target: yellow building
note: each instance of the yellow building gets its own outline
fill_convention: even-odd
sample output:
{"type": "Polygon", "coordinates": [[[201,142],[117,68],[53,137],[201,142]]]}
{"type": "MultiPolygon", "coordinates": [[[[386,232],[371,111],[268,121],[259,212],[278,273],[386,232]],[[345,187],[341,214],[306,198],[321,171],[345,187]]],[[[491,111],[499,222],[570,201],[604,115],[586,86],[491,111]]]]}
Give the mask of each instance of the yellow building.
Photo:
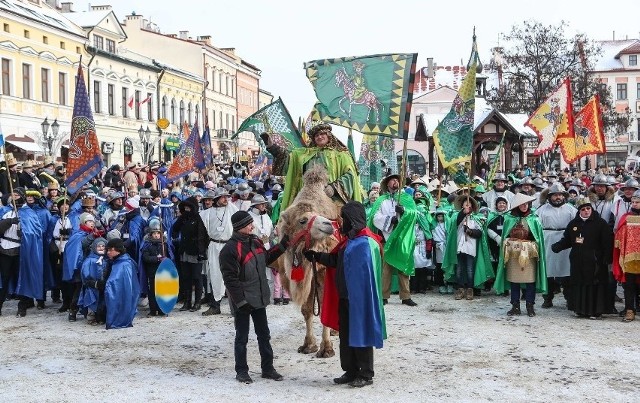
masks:
{"type": "Polygon", "coordinates": [[[84,53],[85,37],[80,28],[44,1],[36,0],[3,0],[0,4],[0,19],[2,26],[0,37],[1,78],[0,83],[0,122],[7,144],[7,152],[13,152],[19,161],[42,156],[46,153],[60,157],[62,143],[69,139],[75,86],[74,82],[80,57],[84,53]],[[42,133],[42,124],[45,118],[50,125],[56,124],[57,136],[53,137],[53,126],[46,135],[42,133]]]}

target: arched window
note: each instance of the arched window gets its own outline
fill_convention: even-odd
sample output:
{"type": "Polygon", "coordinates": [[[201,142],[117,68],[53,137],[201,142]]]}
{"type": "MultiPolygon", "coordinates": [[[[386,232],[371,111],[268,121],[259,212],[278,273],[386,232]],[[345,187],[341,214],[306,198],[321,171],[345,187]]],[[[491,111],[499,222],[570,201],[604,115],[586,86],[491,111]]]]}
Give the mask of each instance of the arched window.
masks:
{"type": "Polygon", "coordinates": [[[176,103],[175,99],[172,98],[171,103],[171,123],[174,124],[178,125],[178,123],[176,119],[176,103]]]}
{"type": "Polygon", "coordinates": [[[162,118],[167,118],[167,97],[165,96],[163,96],[162,101],[162,118]]]}
{"type": "Polygon", "coordinates": [[[179,118],[179,122],[180,128],[182,125],[185,121],[185,107],[184,102],[182,99],[180,102],[179,118]]]}
{"type": "Polygon", "coordinates": [[[190,126],[191,126],[193,122],[192,119],[192,105],[190,101],[188,104],[187,114],[189,127],[190,126]]]}

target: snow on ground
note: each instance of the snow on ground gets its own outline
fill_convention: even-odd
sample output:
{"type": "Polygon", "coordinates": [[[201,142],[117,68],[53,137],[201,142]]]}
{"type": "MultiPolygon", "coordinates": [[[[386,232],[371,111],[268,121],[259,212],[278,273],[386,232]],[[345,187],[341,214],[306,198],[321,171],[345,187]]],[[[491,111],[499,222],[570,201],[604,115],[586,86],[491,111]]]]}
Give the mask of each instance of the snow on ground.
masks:
{"type": "MultiPolygon", "coordinates": [[[[373,385],[359,389],[333,384],[332,379],[342,374],[337,356],[327,359],[296,353],[304,335],[304,325],[298,308],[293,305],[268,307],[276,367],[285,377],[283,382],[260,379],[259,354],[254,334],[248,345],[250,373],[254,380],[252,385],[239,384],[234,378],[233,343],[233,321],[223,300],[223,315],[205,318],[198,313],[175,312],[166,318],[147,318],[143,308],[130,329],[112,330],[87,325],[83,318],[72,324],[52,305],[41,312],[30,308],[25,318],[15,318],[17,301],[6,301],[0,319],[0,388],[3,402],[163,401],[182,402],[224,401],[249,402],[441,401],[584,401],[613,402],[638,401],[637,379],[640,354],[637,345],[640,322],[624,324],[617,315],[598,320],[577,319],[556,299],[556,307],[545,311],[537,306],[538,317],[507,317],[509,298],[485,295],[472,301],[454,301],[452,295],[429,294],[413,296],[419,306],[413,308],[401,305],[397,295],[393,295],[386,307],[388,338],[383,349],[374,351],[376,374],[373,385]]],[[[338,337],[333,337],[337,353],[338,337]]]]}

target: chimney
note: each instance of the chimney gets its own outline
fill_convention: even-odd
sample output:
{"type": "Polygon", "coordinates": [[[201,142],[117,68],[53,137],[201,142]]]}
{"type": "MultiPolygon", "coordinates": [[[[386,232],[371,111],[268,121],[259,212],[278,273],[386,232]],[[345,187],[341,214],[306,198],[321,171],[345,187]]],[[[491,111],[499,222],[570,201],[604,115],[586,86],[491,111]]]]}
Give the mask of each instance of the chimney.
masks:
{"type": "Polygon", "coordinates": [[[210,35],[206,35],[204,36],[200,36],[198,37],[198,41],[210,46],[211,46],[211,37],[210,35]]]}
{"type": "Polygon", "coordinates": [[[179,38],[182,39],[189,39],[189,31],[179,31],[179,38]]]}
{"type": "Polygon", "coordinates": [[[73,2],[62,2],[61,5],[61,12],[64,13],[69,13],[73,12],[73,2]]]}
{"type": "Polygon", "coordinates": [[[430,79],[434,78],[434,66],[433,59],[434,58],[431,57],[427,58],[427,77],[430,79]]]}
{"type": "Polygon", "coordinates": [[[60,9],[60,7],[58,3],[58,0],[45,0],[45,3],[51,7],[55,9],[60,9]]]}
{"type": "Polygon", "coordinates": [[[105,5],[91,6],[90,4],[90,11],[108,11],[112,9],[111,5],[105,5]]]}
{"type": "Polygon", "coordinates": [[[171,38],[176,38],[178,37],[177,34],[167,34],[166,36],[170,37],[171,38]]]}

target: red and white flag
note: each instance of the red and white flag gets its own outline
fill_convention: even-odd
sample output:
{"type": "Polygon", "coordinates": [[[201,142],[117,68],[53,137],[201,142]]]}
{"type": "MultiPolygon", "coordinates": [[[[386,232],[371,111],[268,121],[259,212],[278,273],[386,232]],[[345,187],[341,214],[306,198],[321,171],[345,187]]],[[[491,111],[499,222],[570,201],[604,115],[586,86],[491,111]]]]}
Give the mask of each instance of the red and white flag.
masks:
{"type": "Polygon", "coordinates": [[[150,94],[148,97],[140,102],[139,101],[139,105],[143,105],[144,104],[151,101],[152,97],[150,94]]]}
{"type": "Polygon", "coordinates": [[[134,97],[135,96],[131,95],[128,100],[127,104],[130,109],[133,109],[134,101],[134,97]]]}

